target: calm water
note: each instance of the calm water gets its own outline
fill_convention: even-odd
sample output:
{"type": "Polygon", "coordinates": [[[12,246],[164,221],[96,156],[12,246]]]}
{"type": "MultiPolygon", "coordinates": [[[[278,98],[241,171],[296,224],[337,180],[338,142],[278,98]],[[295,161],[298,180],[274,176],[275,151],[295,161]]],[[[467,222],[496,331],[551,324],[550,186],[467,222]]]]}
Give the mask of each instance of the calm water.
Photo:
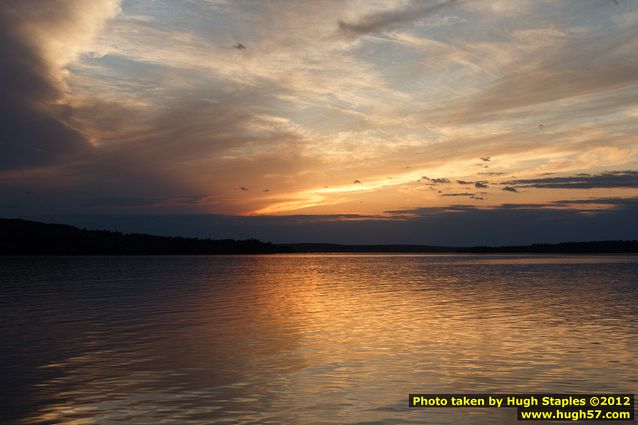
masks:
{"type": "Polygon", "coordinates": [[[496,256],[292,255],[276,256],[210,257],[0,258],[0,393],[1,423],[259,424],[515,424],[515,410],[408,410],[407,395],[412,392],[638,392],[638,257],[496,256]]]}

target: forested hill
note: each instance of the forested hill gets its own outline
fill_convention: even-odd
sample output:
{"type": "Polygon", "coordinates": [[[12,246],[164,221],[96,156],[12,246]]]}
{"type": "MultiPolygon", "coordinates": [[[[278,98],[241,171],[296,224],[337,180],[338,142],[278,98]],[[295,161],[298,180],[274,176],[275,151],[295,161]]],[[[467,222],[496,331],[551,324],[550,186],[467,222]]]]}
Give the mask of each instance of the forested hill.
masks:
{"type": "Polygon", "coordinates": [[[423,245],[347,245],[316,243],[274,244],[253,239],[242,240],[224,239],[206,239],[159,236],[132,233],[128,234],[113,231],[80,229],[72,226],[61,224],[51,224],[19,219],[0,219],[0,255],[194,255],[239,254],[304,253],[446,253],[479,254],[591,254],[638,253],[638,240],[619,241],[570,242],[554,244],[536,244],[521,246],[504,246],[446,247],[423,245]]]}
{"type": "Polygon", "coordinates": [[[638,241],[634,240],[617,240],[613,241],[572,242],[552,244],[536,244],[521,246],[500,246],[496,247],[482,246],[461,249],[457,252],[464,253],[527,253],[550,254],[554,253],[559,254],[585,254],[606,253],[610,254],[617,253],[638,253],[638,241]]]}
{"type": "Polygon", "coordinates": [[[141,234],[126,234],[118,232],[99,230],[87,230],[61,224],[50,224],[18,219],[0,219],[0,255],[185,255],[236,254],[253,254],[283,252],[292,252],[289,249],[253,239],[243,240],[224,239],[220,240],[157,236],[141,234]]]}

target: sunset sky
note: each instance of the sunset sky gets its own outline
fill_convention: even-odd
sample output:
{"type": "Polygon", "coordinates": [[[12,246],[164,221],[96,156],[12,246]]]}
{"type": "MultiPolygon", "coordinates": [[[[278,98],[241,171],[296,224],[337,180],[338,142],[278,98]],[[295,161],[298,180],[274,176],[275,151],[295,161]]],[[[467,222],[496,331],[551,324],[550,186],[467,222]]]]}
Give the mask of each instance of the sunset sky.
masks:
{"type": "Polygon", "coordinates": [[[34,218],[102,228],[209,237],[255,237],[276,241],[467,244],[638,238],[638,0],[467,0],[395,1],[90,0],[4,0],[0,6],[0,93],[0,217],[34,218]]]}

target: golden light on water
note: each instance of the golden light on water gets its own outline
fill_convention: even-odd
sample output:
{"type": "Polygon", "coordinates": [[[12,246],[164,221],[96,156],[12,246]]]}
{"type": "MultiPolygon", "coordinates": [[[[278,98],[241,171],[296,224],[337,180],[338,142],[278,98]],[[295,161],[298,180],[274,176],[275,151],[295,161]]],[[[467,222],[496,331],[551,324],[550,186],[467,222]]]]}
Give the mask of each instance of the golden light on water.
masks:
{"type": "MultiPolygon", "coordinates": [[[[41,371],[54,376],[35,387],[39,410],[24,423],[83,423],[91,417],[97,424],[107,418],[179,417],[181,423],[200,422],[203,417],[263,422],[269,420],[315,423],[321,420],[348,422],[353,418],[384,422],[390,418],[429,423],[449,423],[461,413],[453,411],[424,412],[405,409],[407,394],[415,392],[628,392],[636,388],[627,371],[636,368],[635,311],[630,293],[626,292],[635,262],[631,257],[478,257],[382,255],[281,255],[214,259],[204,257],[185,260],[168,275],[158,259],[145,260],[144,275],[131,275],[116,285],[119,303],[102,305],[103,313],[118,319],[111,322],[88,322],[72,332],[65,347],[52,347],[70,353],[41,371]],[[139,304],[137,286],[142,285],[147,303],[139,304]]],[[[468,423],[512,423],[511,411],[464,411],[468,423]]],[[[73,309],[73,317],[89,315],[90,306],[73,309]]],[[[113,269],[104,276],[115,283],[122,275],[113,269]]],[[[52,317],[63,313],[50,310],[52,317]]]]}

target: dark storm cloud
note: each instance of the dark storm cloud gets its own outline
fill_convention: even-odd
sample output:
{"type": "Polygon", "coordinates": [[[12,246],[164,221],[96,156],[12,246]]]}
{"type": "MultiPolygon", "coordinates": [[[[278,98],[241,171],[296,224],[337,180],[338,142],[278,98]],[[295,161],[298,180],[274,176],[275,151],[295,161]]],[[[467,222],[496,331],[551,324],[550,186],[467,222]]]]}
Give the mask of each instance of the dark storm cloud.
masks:
{"type": "Polygon", "coordinates": [[[349,22],[339,21],[338,25],[340,32],[353,36],[358,36],[390,30],[394,29],[402,25],[408,24],[434,14],[440,10],[459,2],[459,0],[446,0],[432,4],[430,1],[426,5],[421,4],[401,10],[396,10],[381,12],[369,15],[362,18],[356,22],[349,22]]]}
{"type": "MultiPolygon", "coordinates": [[[[250,112],[242,109],[239,101],[230,101],[222,105],[197,103],[188,104],[152,119],[148,130],[138,136],[134,143],[113,141],[90,151],[73,162],[64,165],[58,173],[47,177],[23,170],[16,179],[0,178],[0,197],[15,206],[17,212],[36,211],[43,208],[52,211],[66,211],[70,209],[87,212],[94,211],[142,211],[183,209],[196,209],[227,208],[222,191],[241,187],[252,188],[247,182],[260,182],[265,170],[277,169],[284,170],[296,165],[295,147],[291,146],[286,153],[291,157],[238,157],[232,160],[222,161],[215,153],[256,141],[258,137],[243,129],[244,121],[259,122],[250,112]],[[210,178],[201,186],[189,184],[188,178],[199,178],[207,173],[210,178]],[[37,187],[37,195],[25,196],[23,188],[37,187]],[[201,191],[208,193],[207,198],[187,195],[201,191]],[[212,168],[217,174],[209,175],[212,168]]],[[[273,129],[258,135],[263,143],[295,144],[296,135],[273,129]]],[[[121,121],[107,113],[103,123],[90,123],[101,128],[121,121]]]]}
{"type": "Polygon", "coordinates": [[[51,71],[37,45],[30,38],[25,28],[27,24],[34,24],[33,19],[45,20],[49,22],[63,22],[69,11],[68,4],[61,2],[50,2],[46,3],[30,0],[6,0],[0,7],[0,95],[2,99],[0,106],[0,169],[11,169],[54,162],[67,155],[87,150],[89,146],[81,134],[58,120],[55,112],[50,105],[62,96],[60,89],[50,77],[51,71]]]}
{"type": "Polygon", "coordinates": [[[540,188],[573,189],[612,188],[638,188],[638,171],[615,171],[611,172],[606,172],[596,175],[580,174],[572,176],[562,177],[553,177],[534,179],[511,180],[503,183],[509,185],[514,185],[526,187],[540,188]]]}

